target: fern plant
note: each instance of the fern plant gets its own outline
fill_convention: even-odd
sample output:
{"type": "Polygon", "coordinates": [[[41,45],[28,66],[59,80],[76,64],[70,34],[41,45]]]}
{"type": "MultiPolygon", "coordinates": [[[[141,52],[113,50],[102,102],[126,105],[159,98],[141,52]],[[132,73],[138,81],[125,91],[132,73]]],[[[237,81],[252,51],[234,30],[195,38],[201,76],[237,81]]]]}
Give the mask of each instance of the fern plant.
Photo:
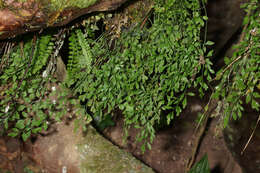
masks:
{"type": "MultiPolygon", "coordinates": [[[[212,81],[211,74],[215,73],[211,68],[210,58],[213,52],[205,49],[214,43],[201,37],[201,28],[206,27],[207,17],[201,14],[204,7],[205,0],[199,1],[154,0],[153,6],[150,12],[150,18],[121,33],[119,38],[115,37],[110,37],[109,33],[104,33],[96,40],[95,35],[95,28],[92,23],[86,23],[86,28],[72,29],[69,36],[69,52],[67,68],[68,73],[60,91],[54,91],[49,86],[55,81],[51,75],[52,68],[50,63],[57,57],[61,45],[57,45],[56,37],[53,33],[47,32],[40,35],[37,39],[29,37],[22,43],[12,49],[10,56],[2,55],[1,61],[6,61],[4,68],[0,72],[0,123],[11,136],[21,135],[25,141],[32,133],[37,133],[48,128],[48,123],[52,120],[59,121],[66,113],[66,101],[77,106],[77,114],[82,114],[77,118],[76,123],[89,123],[91,115],[98,122],[110,120],[118,111],[123,113],[126,132],[132,126],[141,130],[137,137],[137,141],[143,141],[142,150],[146,147],[150,148],[155,135],[155,125],[159,124],[166,119],[169,125],[176,115],[178,117],[187,104],[187,97],[195,95],[188,89],[197,88],[201,97],[209,87],[208,83],[212,81]],[[70,88],[87,109],[86,113],[75,99],[67,99],[68,91],[63,86],[70,88]],[[59,92],[59,98],[56,103],[47,98],[49,94],[56,95],[59,92]],[[145,22],[149,23],[145,28],[145,22]],[[107,40],[111,38],[115,40],[107,40]]],[[[227,67],[218,72],[215,79],[219,81],[212,95],[219,103],[217,110],[224,111],[224,125],[226,125],[231,116],[235,119],[242,114],[242,104],[244,96],[246,103],[251,103],[253,109],[259,110],[257,86],[259,86],[259,12],[256,0],[252,0],[246,7],[249,14],[245,19],[244,37],[237,47],[237,51],[232,58],[225,58],[227,67]]]]}
{"type": "Polygon", "coordinates": [[[228,125],[229,120],[232,118],[235,120],[241,117],[244,110],[243,104],[250,104],[252,109],[259,111],[260,106],[257,100],[260,98],[259,90],[258,86],[260,82],[260,50],[260,17],[259,19],[260,13],[258,2],[258,0],[252,0],[248,3],[246,3],[242,6],[247,13],[243,23],[244,27],[241,36],[240,41],[234,48],[235,51],[232,57],[225,57],[226,68],[225,67],[218,71],[215,79],[219,81],[219,84],[215,87],[215,91],[213,92],[212,97],[219,100],[217,109],[217,114],[223,115],[222,116],[224,128],[228,125]]]}
{"type": "MultiPolygon", "coordinates": [[[[0,120],[1,132],[8,133],[8,135],[14,137],[21,135],[24,141],[32,134],[36,134],[45,130],[45,132],[52,121],[60,121],[65,114],[66,116],[68,105],[78,105],[78,103],[73,99],[68,98],[69,92],[65,89],[56,85],[57,81],[53,77],[53,73],[55,70],[55,61],[57,49],[61,46],[55,44],[60,42],[52,32],[46,32],[39,36],[33,38],[29,36],[22,42],[11,50],[10,57],[3,55],[2,60],[6,60],[5,68],[1,71],[0,82],[1,91],[0,96],[0,120]]],[[[82,114],[83,109],[79,107],[75,107],[76,115],[82,114]]],[[[83,117],[84,121],[88,122],[87,118],[83,117]]]]}
{"type": "MultiPolygon", "coordinates": [[[[211,79],[210,74],[214,72],[211,68],[211,63],[208,57],[212,54],[211,50],[206,56],[205,54],[207,45],[211,45],[213,42],[206,42],[200,39],[201,28],[204,27],[206,18],[201,16],[201,7],[199,1],[185,2],[187,1],[167,1],[155,0],[153,22],[151,28],[143,28],[138,26],[122,34],[121,38],[117,40],[112,50],[103,45],[107,41],[101,38],[98,43],[91,36],[89,29],[87,31],[75,30],[70,37],[70,52],[68,68],[69,72],[67,83],[72,88],[79,94],[79,98],[86,103],[86,105],[94,118],[100,121],[104,119],[108,116],[114,116],[114,110],[118,109],[124,114],[126,129],[133,125],[141,130],[136,140],[141,141],[146,140],[145,144],[149,147],[154,137],[155,133],[154,125],[160,122],[166,116],[168,123],[186,107],[187,103],[187,96],[191,96],[195,94],[187,92],[190,87],[198,87],[201,94],[209,88],[205,81],[211,79]],[[164,112],[171,112],[165,115],[164,112]]],[[[141,146],[144,151],[145,145],[141,146]]]]}
{"type": "Polygon", "coordinates": [[[9,135],[12,136],[16,136],[22,134],[23,139],[26,140],[30,136],[31,132],[36,133],[40,131],[39,126],[41,126],[45,129],[47,128],[46,117],[45,113],[40,108],[49,108],[49,107],[47,102],[43,103],[41,99],[43,98],[46,91],[45,84],[50,78],[43,78],[42,75],[43,68],[46,64],[50,55],[53,50],[52,36],[46,35],[35,41],[35,39],[28,39],[20,46],[16,46],[12,51],[9,58],[8,57],[7,67],[3,69],[0,77],[1,89],[1,99],[0,103],[1,107],[0,116],[0,123],[3,124],[5,129],[8,130],[10,125],[12,129],[9,135]],[[36,101],[38,97],[41,101],[36,101]]]}

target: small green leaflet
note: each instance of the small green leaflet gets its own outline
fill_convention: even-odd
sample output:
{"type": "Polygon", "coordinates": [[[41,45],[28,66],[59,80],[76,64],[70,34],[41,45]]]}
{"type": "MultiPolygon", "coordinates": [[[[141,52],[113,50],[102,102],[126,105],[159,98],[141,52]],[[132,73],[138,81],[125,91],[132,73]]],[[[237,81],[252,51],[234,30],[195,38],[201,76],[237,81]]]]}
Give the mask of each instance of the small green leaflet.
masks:
{"type": "Polygon", "coordinates": [[[204,44],[208,46],[209,46],[214,44],[215,43],[211,41],[208,41],[204,44]]]}
{"type": "Polygon", "coordinates": [[[210,173],[209,165],[208,160],[207,154],[205,154],[201,160],[192,167],[192,169],[187,173],[210,173]]]}

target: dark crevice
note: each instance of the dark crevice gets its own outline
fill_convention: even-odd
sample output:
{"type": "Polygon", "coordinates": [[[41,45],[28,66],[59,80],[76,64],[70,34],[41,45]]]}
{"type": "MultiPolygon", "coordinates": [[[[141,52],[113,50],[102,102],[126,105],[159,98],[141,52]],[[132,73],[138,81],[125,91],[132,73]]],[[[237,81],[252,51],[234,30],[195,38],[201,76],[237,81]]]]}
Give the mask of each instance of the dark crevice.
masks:
{"type": "Polygon", "coordinates": [[[240,35],[242,31],[242,28],[239,28],[231,37],[227,42],[213,58],[212,60],[213,66],[214,71],[218,71],[221,67],[225,66],[224,60],[224,56],[225,57],[228,50],[230,50],[230,49],[234,44],[235,43],[239,40],[240,35]]]}

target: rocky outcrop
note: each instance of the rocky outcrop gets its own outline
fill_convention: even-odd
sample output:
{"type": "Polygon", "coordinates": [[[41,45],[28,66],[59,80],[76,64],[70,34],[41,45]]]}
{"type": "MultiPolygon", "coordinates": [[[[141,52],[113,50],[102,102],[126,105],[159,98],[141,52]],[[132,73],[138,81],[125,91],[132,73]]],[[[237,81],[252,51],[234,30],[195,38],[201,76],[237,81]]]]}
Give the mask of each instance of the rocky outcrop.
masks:
{"type": "Polygon", "coordinates": [[[27,151],[32,159],[47,173],[56,173],[60,172],[65,173],[135,173],[153,173],[152,169],[146,166],[128,153],[122,150],[115,146],[110,142],[100,135],[93,127],[89,125],[85,133],[80,130],[75,133],[74,130],[74,123],[72,122],[68,124],[62,123],[57,124],[55,132],[52,133],[43,137],[38,137],[34,143],[27,143],[26,145],[27,151]]]}
{"type": "Polygon", "coordinates": [[[47,27],[63,26],[78,17],[95,11],[105,11],[114,10],[128,0],[65,0],[67,1],[59,0],[28,0],[24,1],[4,0],[0,0],[0,39],[12,38],[19,34],[43,29],[47,27]]]}

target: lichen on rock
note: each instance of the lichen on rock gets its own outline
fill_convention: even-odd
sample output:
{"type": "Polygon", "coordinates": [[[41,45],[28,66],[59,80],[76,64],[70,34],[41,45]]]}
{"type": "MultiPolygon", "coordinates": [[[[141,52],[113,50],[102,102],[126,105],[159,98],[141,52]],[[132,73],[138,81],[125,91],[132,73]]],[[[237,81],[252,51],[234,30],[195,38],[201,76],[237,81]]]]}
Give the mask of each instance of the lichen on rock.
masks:
{"type": "Polygon", "coordinates": [[[51,6],[53,6],[50,8],[55,9],[62,10],[68,7],[72,7],[85,8],[90,7],[88,6],[92,5],[98,1],[99,0],[72,0],[74,1],[68,0],[47,0],[50,1],[51,6]]]}

